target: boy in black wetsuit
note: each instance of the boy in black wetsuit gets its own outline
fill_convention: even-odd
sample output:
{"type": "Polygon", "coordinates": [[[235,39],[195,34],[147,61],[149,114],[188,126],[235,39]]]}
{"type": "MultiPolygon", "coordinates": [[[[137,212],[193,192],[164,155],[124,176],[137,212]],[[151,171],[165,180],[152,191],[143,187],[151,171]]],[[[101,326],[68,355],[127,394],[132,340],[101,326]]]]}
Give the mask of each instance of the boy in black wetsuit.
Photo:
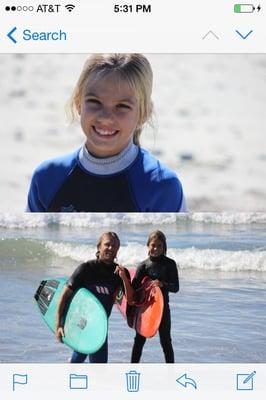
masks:
{"type": "MultiPolygon", "coordinates": [[[[166,363],[174,363],[174,353],[172,345],[170,330],[171,330],[171,320],[169,304],[169,292],[177,293],[179,289],[179,283],[177,267],[175,261],[167,257],[166,256],[167,247],[165,235],[160,231],[155,231],[150,234],[147,242],[149,258],[143,261],[139,266],[132,282],[132,286],[135,290],[139,288],[144,277],[147,276],[153,280],[153,285],[161,288],[164,300],[164,308],[161,322],[159,328],[160,343],[163,349],[166,363]]],[[[138,363],[141,357],[142,351],[146,338],[136,332],[131,358],[131,363],[138,363]]]]}
{"type": "MultiPolygon", "coordinates": [[[[107,232],[102,234],[97,245],[96,259],[82,263],[74,272],[69,279],[63,291],[60,299],[58,305],[56,320],[56,336],[60,342],[64,334],[64,316],[71,298],[76,290],[83,287],[91,291],[99,300],[105,309],[108,319],[110,315],[115,297],[116,290],[117,292],[121,287],[129,303],[131,302],[133,295],[133,291],[130,284],[129,272],[121,266],[114,262],[120,246],[120,241],[115,232],[107,232]]],[[[108,359],[108,344],[107,339],[102,347],[95,353],[88,356],[91,363],[107,363],[108,359]]],[[[71,358],[71,363],[83,363],[88,355],[74,351],[71,358]]]]}

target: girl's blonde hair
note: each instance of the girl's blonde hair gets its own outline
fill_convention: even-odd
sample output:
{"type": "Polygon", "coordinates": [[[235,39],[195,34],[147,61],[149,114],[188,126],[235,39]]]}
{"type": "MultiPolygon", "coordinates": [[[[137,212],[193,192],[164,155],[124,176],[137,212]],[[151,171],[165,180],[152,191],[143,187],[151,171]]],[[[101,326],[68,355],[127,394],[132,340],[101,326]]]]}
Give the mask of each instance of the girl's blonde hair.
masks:
{"type": "Polygon", "coordinates": [[[80,101],[84,87],[93,74],[93,79],[103,78],[109,74],[115,73],[119,81],[126,81],[137,97],[139,110],[138,111],[138,125],[134,133],[133,141],[136,145],[140,145],[139,138],[144,124],[151,121],[153,110],[153,106],[151,98],[153,77],[152,70],[149,62],[144,55],[135,53],[116,53],[112,54],[93,54],[86,62],[67,106],[67,115],[69,115],[69,120],[72,122],[79,117],[77,105],[80,101]]]}
{"type": "Polygon", "coordinates": [[[113,239],[113,240],[117,242],[118,248],[120,247],[120,240],[118,236],[115,232],[110,231],[108,232],[104,232],[100,237],[98,240],[97,247],[96,257],[98,260],[100,252],[99,251],[100,246],[103,240],[106,236],[113,239]]]}

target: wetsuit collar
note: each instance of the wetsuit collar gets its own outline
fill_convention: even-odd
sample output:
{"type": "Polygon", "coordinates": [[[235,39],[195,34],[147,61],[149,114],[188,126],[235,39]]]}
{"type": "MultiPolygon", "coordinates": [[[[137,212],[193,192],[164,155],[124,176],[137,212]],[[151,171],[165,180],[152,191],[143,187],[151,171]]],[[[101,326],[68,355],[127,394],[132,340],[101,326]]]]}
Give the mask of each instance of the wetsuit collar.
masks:
{"type": "Polygon", "coordinates": [[[117,173],[127,168],[136,158],[138,154],[139,148],[131,141],[128,145],[122,152],[117,155],[111,157],[103,158],[99,158],[95,157],[89,153],[85,145],[80,149],[79,156],[79,160],[83,168],[89,172],[96,174],[103,175],[109,175],[117,173]]]}
{"type": "Polygon", "coordinates": [[[157,257],[155,257],[149,256],[149,257],[151,261],[155,261],[159,262],[163,260],[165,256],[164,254],[161,255],[157,257]]]}
{"type": "Polygon", "coordinates": [[[109,267],[111,266],[116,267],[117,263],[116,265],[115,261],[110,262],[112,263],[107,263],[98,258],[96,258],[96,262],[105,266],[109,267]]]}

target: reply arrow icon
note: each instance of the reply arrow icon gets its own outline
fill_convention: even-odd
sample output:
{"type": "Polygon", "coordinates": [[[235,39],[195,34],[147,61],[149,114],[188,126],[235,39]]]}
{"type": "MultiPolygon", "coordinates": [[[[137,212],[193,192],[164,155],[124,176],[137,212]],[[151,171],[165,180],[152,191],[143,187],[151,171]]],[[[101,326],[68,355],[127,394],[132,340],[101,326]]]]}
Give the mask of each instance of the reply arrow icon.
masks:
{"type": "Polygon", "coordinates": [[[197,385],[195,381],[191,378],[187,377],[187,374],[183,374],[183,375],[176,379],[176,382],[186,388],[189,385],[193,386],[195,390],[196,388],[197,390],[197,385]]]}

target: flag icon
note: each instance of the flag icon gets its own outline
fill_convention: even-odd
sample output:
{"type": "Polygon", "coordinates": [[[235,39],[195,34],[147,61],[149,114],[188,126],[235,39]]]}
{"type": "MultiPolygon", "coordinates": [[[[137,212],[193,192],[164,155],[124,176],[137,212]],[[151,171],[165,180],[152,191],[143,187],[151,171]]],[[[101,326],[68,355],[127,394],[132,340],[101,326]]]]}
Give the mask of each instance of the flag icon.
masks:
{"type": "Polygon", "coordinates": [[[24,385],[28,383],[28,375],[26,374],[13,374],[13,391],[15,391],[15,385],[17,384],[24,385]]]}

